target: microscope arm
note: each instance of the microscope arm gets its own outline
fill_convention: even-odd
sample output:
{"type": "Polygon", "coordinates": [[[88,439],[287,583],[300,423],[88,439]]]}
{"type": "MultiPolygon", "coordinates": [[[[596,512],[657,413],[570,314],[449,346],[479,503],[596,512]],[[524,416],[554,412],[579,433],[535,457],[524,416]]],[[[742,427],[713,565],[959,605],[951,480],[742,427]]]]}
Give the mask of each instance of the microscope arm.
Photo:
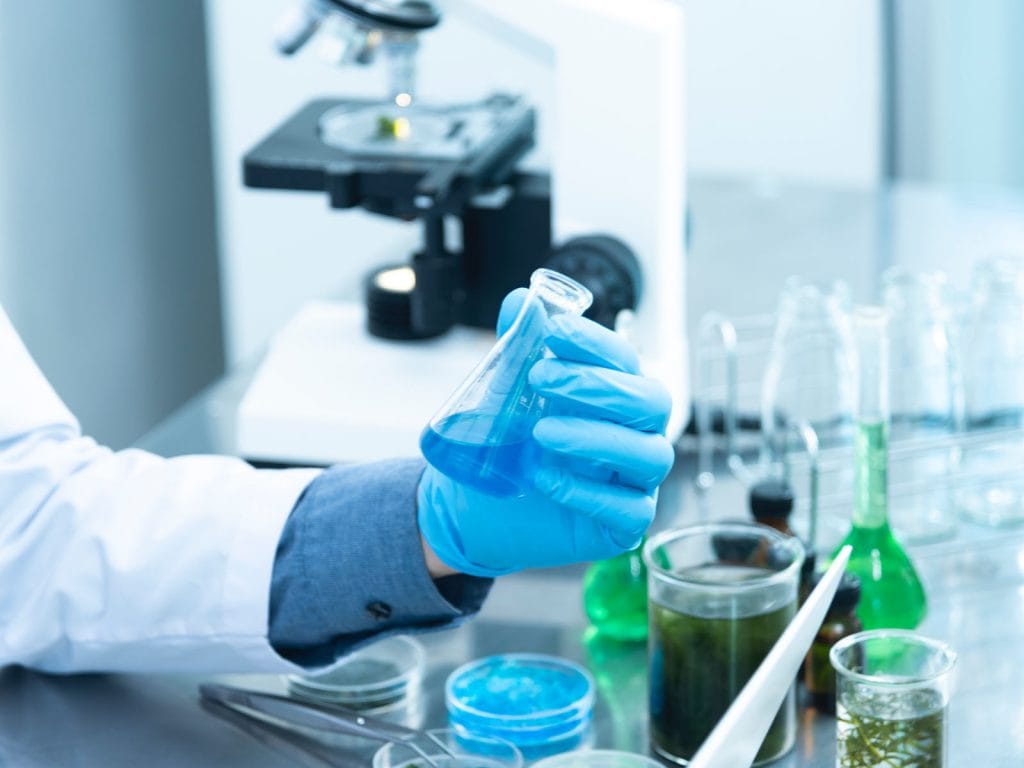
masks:
{"type": "Polygon", "coordinates": [[[669,434],[679,435],[689,410],[685,321],[684,234],[685,227],[684,24],[682,3],[662,0],[444,0],[445,13],[458,14],[483,32],[504,38],[554,64],[555,137],[551,157],[554,227],[557,240],[597,232],[612,235],[630,246],[640,259],[645,292],[631,325],[633,339],[640,348],[648,371],[661,379],[677,398],[669,434]]]}

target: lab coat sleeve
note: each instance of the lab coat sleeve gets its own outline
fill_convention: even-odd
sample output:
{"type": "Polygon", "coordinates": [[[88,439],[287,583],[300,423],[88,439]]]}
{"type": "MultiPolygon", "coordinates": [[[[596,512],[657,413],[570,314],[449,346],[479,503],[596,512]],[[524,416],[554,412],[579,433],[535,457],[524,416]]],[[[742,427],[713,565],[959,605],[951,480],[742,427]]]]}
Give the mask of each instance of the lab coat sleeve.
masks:
{"type": "Polygon", "coordinates": [[[16,663],[52,671],[106,670],[113,671],[284,671],[298,669],[275,652],[268,641],[269,596],[276,549],[285,523],[299,496],[319,472],[309,470],[259,471],[236,459],[208,456],[164,459],[136,450],[112,452],[80,434],[79,426],[40,373],[0,307],[0,664],[16,663]]]}
{"type": "Polygon", "coordinates": [[[315,479],[303,494],[284,529],[275,563],[271,596],[270,639],[275,648],[287,658],[308,667],[325,665],[364,642],[397,632],[413,632],[457,625],[480,609],[493,580],[458,574],[434,581],[427,570],[416,516],[418,484],[425,465],[421,458],[334,466],[315,479]]]}

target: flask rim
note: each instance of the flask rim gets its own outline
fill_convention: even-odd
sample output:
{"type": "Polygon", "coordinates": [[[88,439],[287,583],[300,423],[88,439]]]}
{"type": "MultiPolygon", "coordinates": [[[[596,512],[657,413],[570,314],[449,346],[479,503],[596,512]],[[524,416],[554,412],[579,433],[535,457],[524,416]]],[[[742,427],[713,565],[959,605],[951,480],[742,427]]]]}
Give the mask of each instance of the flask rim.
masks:
{"type": "Polygon", "coordinates": [[[569,311],[575,310],[581,313],[591,306],[593,299],[593,295],[590,290],[574,279],[562,273],[546,268],[538,268],[531,274],[530,285],[530,291],[535,293],[546,302],[550,303],[559,308],[569,311]]]}

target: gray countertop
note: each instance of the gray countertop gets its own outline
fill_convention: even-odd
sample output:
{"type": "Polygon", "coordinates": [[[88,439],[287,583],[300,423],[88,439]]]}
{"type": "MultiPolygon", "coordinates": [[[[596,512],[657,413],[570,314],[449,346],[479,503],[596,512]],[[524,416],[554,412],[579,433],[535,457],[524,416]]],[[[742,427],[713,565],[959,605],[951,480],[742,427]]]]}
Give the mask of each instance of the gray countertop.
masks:
{"type": "MultiPolygon", "coordinates": [[[[874,297],[880,271],[890,263],[947,268],[955,282],[966,279],[970,259],[1014,247],[1024,254],[1024,201],[1002,195],[959,197],[932,189],[842,190],[698,179],[691,188],[694,231],[688,266],[691,329],[703,313],[713,309],[743,314],[771,310],[785,276],[796,272],[818,280],[842,275],[860,301],[874,297]]],[[[368,765],[369,746],[330,749],[315,755],[289,753],[205,712],[197,703],[198,678],[182,676],[47,676],[14,667],[0,672],[0,766],[368,765]]],[[[1024,532],[965,531],[955,542],[912,550],[929,594],[930,608],[923,632],[950,641],[960,654],[956,689],[951,707],[950,766],[1018,766],[1024,764],[1024,532]]],[[[457,630],[421,636],[430,651],[421,708],[426,726],[444,725],[442,682],[449,671],[466,660],[502,651],[542,651],[581,660],[592,669],[600,691],[593,738],[596,746],[646,751],[646,655],[643,646],[620,646],[587,636],[581,606],[579,568],[523,574],[499,580],[480,617],[457,630]]],[[[199,452],[233,453],[234,411],[251,372],[243,367],[196,397],[140,441],[139,446],[166,455],[199,452]]],[[[834,721],[804,709],[795,750],[775,765],[826,767],[834,764],[834,721]]],[[[659,499],[659,528],[697,519],[691,491],[693,457],[683,448],[659,499]]],[[[714,487],[713,515],[734,517],[746,506],[738,483],[722,482],[714,487]]],[[[281,685],[276,678],[230,678],[261,688],[281,685]]]]}

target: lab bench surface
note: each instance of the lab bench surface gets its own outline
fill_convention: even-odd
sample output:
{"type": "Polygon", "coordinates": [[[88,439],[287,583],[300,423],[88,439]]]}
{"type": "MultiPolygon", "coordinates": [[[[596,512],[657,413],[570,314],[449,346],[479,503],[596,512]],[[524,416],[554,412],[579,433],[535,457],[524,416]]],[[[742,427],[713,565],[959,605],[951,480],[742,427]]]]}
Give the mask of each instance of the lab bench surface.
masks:
{"type": "MultiPolygon", "coordinates": [[[[690,329],[710,309],[746,314],[771,310],[786,274],[798,273],[817,279],[844,277],[858,301],[876,296],[879,274],[892,263],[947,269],[954,281],[966,280],[969,259],[1013,247],[1024,252],[1024,200],[991,196],[964,198],[930,188],[904,187],[882,190],[827,189],[718,179],[697,179],[690,187],[694,227],[688,264],[690,329]]],[[[205,766],[368,765],[372,747],[339,747],[314,755],[287,753],[202,710],[196,688],[207,677],[99,675],[56,677],[11,667],[0,672],[0,766],[205,766]]],[[[989,532],[965,529],[956,541],[912,549],[929,595],[929,613],[921,632],[950,641],[960,654],[950,722],[950,766],[1010,767],[1024,765],[1024,532],[989,532]]],[[[499,580],[479,617],[456,630],[419,636],[429,650],[421,704],[425,726],[444,726],[443,680],[460,662],[490,654],[511,651],[547,652],[579,660],[592,669],[599,691],[592,739],[595,746],[646,752],[646,653],[643,646],[621,646],[586,635],[581,605],[580,567],[510,576],[499,580]]],[[[165,455],[199,452],[233,453],[234,413],[252,370],[243,368],[199,394],[139,442],[139,446],[165,455]]],[[[823,768],[834,765],[834,719],[803,709],[796,748],[774,766],[823,768]]],[[[683,448],[660,497],[658,528],[693,521],[699,516],[691,494],[693,456],[683,448]]],[[[742,517],[746,504],[740,484],[720,481],[714,489],[714,516],[742,517]]],[[[227,677],[227,681],[259,687],[281,686],[277,678],[227,677]]]]}

